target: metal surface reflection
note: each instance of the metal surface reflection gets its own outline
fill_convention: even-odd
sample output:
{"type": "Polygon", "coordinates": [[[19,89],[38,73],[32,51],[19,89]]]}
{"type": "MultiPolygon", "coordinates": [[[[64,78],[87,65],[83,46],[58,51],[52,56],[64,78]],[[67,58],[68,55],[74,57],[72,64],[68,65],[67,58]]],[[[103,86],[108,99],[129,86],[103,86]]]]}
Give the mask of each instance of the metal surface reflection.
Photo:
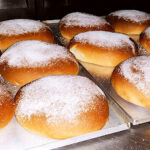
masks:
{"type": "Polygon", "coordinates": [[[94,139],[84,142],[72,145],[57,149],[58,150],[82,150],[80,149],[85,150],[149,150],[150,148],[150,123],[148,123],[141,125],[132,127],[130,130],[120,132],[120,133],[113,134],[106,136],[94,139]]]}

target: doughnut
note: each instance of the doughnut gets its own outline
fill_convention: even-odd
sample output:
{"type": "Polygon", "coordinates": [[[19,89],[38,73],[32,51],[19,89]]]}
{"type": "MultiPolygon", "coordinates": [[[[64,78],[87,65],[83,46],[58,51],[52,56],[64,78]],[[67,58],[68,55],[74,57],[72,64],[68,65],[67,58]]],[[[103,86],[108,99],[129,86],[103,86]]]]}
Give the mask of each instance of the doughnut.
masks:
{"type": "Polygon", "coordinates": [[[3,77],[6,80],[11,83],[15,85],[21,86],[44,76],[50,75],[54,75],[69,74],[74,75],[78,74],[79,67],[77,62],[72,54],[65,48],[61,46],[55,44],[51,44],[46,42],[34,40],[24,40],[26,41],[21,41],[16,43],[8,48],[1,56],[0,61],[0,73],[3,77]]]}
{"type": "Polygon", "coordinates": [[[45,25],[45,24],[38,21],[31,20],[27,19],[11,19],[13,20],[9,20],[0,22],[0,50],[4,51],[10,46],[19,41],[24,40],[39,40],[52,43],[54,39],[52,32],[49,27],[45,25]]]}
{"type": "Polygon", "coordinates": [[[142,47],[148,51],[150,51],[150,27],[146,28],[140,35],[140,41],[139,39],[141,46],[142,44],[142,47]]]}
{"type": "Polygon", "coordinates": [[[88,31],[99,30],[109,31],[113,31],[113,29],[111,25],[102,17],[95,16],[90,14],[78,12],[74,12],[69,14],[68,14],[61,19],[59,25],[60,32],[63,37],[68,41],[70,41],[70,39],[77,34],[80,33],[88,31]]]}
{"type": "Polygon", "coordinates": [[[127,101],[142,107],[149,108],[150,108],[150,56],[136,56],[138,57],[133,57],[126,60],[117,66],[116,67],[113,72],[111,78],[111,80],[112,86],[119,96],[126,100],[127,101]]]}
{"type": "Polygon", "coordinates": [[[55,139],[64,139],[95,131],[102,129],[108,120],[109,113],[109,109],[107,101],[105,95],[97,85],[86,77],[69,75],[61,75],[59,76],[47,76],[32,82],[22,87],[18,92],[15,98],[16,109],[15,110],[15,115],[18,122],[21,125],[26,129],[37,134],[55,139]]]}
{"type": "Polygon", "coordinates": [[[150,25],[150,14],[140,11],[136,10],[118,10],[120,11],[116,11],[111,13],[106,17],[108,21],[113,26],[115,31],[118,32],[129,34],[139,34],[146,28],[150,25]]]}
{"type": "Polygon", "coordinates": [[[137,37],[138,36],[139,38],[139,35],[143,30],[149,26],[150,26],[150,14],[140,11],[136,10],[135,10],[120,10],[113,12],[109,14],[106,18],[109,23],[114,27],[115,32],[118,32],[128,34],[133,38],[136,40],[138,40],[137,37]],[[136,34],[137,36],[135,36],[136,34]]]}
{"type": "Polygon", "coordinates": [[[14,109],[13,98],[9,91],[8,91],[4,85],[0,83],[0,129],[4,128],[11,120],[13,117],[14,113],[14,109]]]}
{"type": "Polygon", "coordinates": [[[71,41],[69,45],[69,50],[74,54],[77,59],[81,61],[99,65],[104,66],[114,67],[122,61],[130,57],[136,56],[137,54],[138,49],[136,43],[126,35],[118,33],[109,32],[105,31],[89,31],[87,32],[81,33],[75,36],[74,37],[71,41]]]}

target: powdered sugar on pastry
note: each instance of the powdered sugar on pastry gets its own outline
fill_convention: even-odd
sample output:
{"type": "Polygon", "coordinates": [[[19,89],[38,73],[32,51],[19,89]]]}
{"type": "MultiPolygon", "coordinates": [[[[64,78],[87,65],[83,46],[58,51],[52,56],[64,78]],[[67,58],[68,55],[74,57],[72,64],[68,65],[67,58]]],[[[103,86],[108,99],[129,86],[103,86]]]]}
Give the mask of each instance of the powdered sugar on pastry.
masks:
{"type": "Polygon", "coordinates": [[[73,12],[75,13],[71,13],[67,15],[64,17],[62,17],[64,18],[60,21],[64,23],[64,25],[68,27],[69,26],[74,26],[89,27],[102,25],[109,24],[104,18],[96,16],[89,14],[77,12],[73,12]]]}
{"type": "Polygon", "coordinates": [[[37,32],[42,29],[45,28],[49,28],[46,25],[38,21],[31,20],[27,19],[12,19],[14,20],[9,20],[0,22],[0,34],[5,35],[11,35],[9,36],[14,35],[23,34],[33,32],[37,32]]]}
{"type": "Polygon", "coordinates": [[[117,48],[129,47],[133,49],[132,50],[133,54],[135,54],[135,44],[130,40],[129,36],[124,35],[124,34],[108,32],[106,31],[91,31],[87,32],[81,33],[75,36],[74,39],[77,42],[86,43],[97,46],[102,47],[106,47],[110,49],[111,50],[117,48]]]}
{"type": "Polygon", "coordinates": [[[120,10],[118,11],[112,12],[110,15],[116,16],[120,18],[122,18],[126,20],[130,20],[134,22],[141,23],[139,22],[144,22],[148,20],[150,20],[150,14],[140,11],[136,10],[120,10]]]}
{"type": "MultiPolygon", "coordinates": [[[[104,94],[97,85],[96,85],[90,80],[88,78],[79,76],[64,75],[62,76],[50,76],[42,78],[28,85],[24,86],[21,90],[21,97],[17,106],[16,111],[17,115],[21,116],[22,118],[27,117],[30,119],[31,115],[39,115],[44,113],[48,119],[48,123],[50,121],[56,123],[56,120],[60,120],[57,118],[63,119],[68,121],[72,121],[77,117],[81,114],[80,113],[88,111],[90,109],[94,109],[94,104],[92,105],[93,107],[85,107],[94,102],[94,98],[100,96],[104,97],[104,94]]],[[[104,104],[103,100],[99,103],[104,104]]]]}
{"type": "Polygon", "coordinates": [[[8,63],[9,66],[18,67],[36,67],[45,66],[52,61],[61,58],[68,59],[66,58],[73,60],[75,63],[76,61],[68,51],[67,49],[61,46],[40,41],[32,40],[25,40],[27,41],[22,41],[15,44],[7,49],[2,55],[0,60],[0,64],[5,62],[8,63]]]}
{"type": "Polygon", "coordinates": [[[147,28],[147,29],[143,31],[143,35],[144,33],[149,39],[150,37],[150,27],[147,28]]]}
{"type": "Polygon", "coordinates": [[[134,84],[137,88],[138,89],[140,90],[146,95],[150,93],[150,56],[137,56],[139,57],[134,57],[127,60],[123,62],[120,66],[120,74],[124,76],[128,81],[134,84]]]}

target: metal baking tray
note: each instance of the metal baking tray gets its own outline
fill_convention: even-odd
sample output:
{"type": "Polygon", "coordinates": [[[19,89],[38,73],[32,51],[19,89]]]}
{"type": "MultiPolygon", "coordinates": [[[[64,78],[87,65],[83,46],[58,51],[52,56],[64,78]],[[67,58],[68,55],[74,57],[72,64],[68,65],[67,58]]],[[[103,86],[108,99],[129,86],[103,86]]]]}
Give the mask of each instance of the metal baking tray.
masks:
{"type": "MultiPolygon", "coordinates": [[[[147,109],[128,102],[119,96],[117,94],[114,90],[111,85],[110,79],[110,72],[111,74],[112,70],[110,67],[109,69],[104,67],[86,63],[80,62],[96,80],[97,82],[97,84],[99,84],[105,93],[106,94],[108,95],[109,99],[111,99],[115,101],[126,113],[126,115],[129,119],[132,124],[135,125],[141,124],[150,121],[150,109],[147,109]],[[107,77],[103,77],[101,73],[102,71],[103,75],[106,71],[106,74],[109,74],[107,77]]],[[[48,24],[56,34],[56,42],[67,47],[67,44],[63,38],[62,38],[60,33],[59,32],[58,26],[59,20],[56,20],[56,22],[46,20],[48,21],[44,21],[44,23],[48,24]]],[[[137,42],[139,49],[139,55],[150,55],[150,53],[148,52],[137,42]]]]}
{"type": "Polygon", "coordinates": [[[102,78],[94,76],[96,77],[94,78],[98,81],[97,82],[101,83],[104,89],[105,92],[106,90],[106,94],[107,92],[109,96],[113,99],[125,110],[129,117],[132,124],[135,125],[136,125],[148,122],[150,121],[150,109],[148,109],[138,106],[127,101],[122,98],[116,93],[111,84],[110,79],[107,79],[103,80],[102,78]]]}
{"type": "MultiPolygon", "coordinates": [[[[44,137],[38,135],[30,132],[28,131],[18,124],[15,117],[14,116],[12,120],[4,129],[0,130],[0,149],[5,150],[11,150],[13,149],[18,150],[22,149],[27,150],[48,150],[61,147],[72,144],[87,140],[98,137],[121,131],[126,130],[130,128],[130,122],[128,117],[125,112],[121,109],[117,103],[115,103],[113,99],[107,95],[106,95],[108,99],[109,105],[109,120],[106,124],[104,128],[98,131],[93,132],[79,136],[67,139],[61,140],[57,140],[44,137]]],[[[6,81],[0,76],[0,82],[4,84],[13,95],[14,96],[19,89],[20,87],[12,85],[6,81]]],[[[80,63],[80,70],[79,75],[88,77],[89,78],[95,82],[100,88],[101,86],[89,73],[80,63]]],[[[55,23],[55,21],[54,21],[50,24],[52,24],[52,29],[54,33],[57,27],[55,23]]],[[[59,34],[56,34],[55,41],[56,39],[56,43],[59,43],[60,37],[59,34]],[[58,37],[59,39],[57,42],[58,37]]]]}
{"type": "MultiPolygon", "coordinates": [[[[126,113],[130,121],[133,125],[136,125],[148,122],[150,122],[150,109],[147,109],[136,105],[129,102],[122,98],[116,93],[111,84],[110,77],[111,76],[107,76],[106,78],[101,75],[101,71],[104,71],[109,69],[106,67],[98,66],[93,64],[89,64],[84,62],[80,62],[90,73],[101,87],[109,97],[119,104],[121,107],[126,113]]],[[[112,71],[111,68],[110,70],[112,71]]]]}
{"type": "MultiPolygon", "coordinates": [[[[109,106],[109,120],[106,124],[104,128],[98,131],[93,132],[79,136],[63,140],[56,140],[40,136],[35,134],[28,131],[18,124],[15,118],[15,116],[12,120],[4,129],[0,130],[0,149],[5,150],[11,150],[13,149],[18,150],[22,149],[27,150],[48,150],[76,143],[94,138],[102,136],[121,131],[126,130],[130,128],[130,123],[128,119],[124,113],[118,106],[114,101],[108,98],[109,106]]],[[[1,77],[0,76],[0,81],[5,84],[11,93],[15,96],[15,95],[19,88],[18,86],[15,86],[7,82],[1,77]]],[[[88,77],[89,78],[95,82],[96,82],[94,78],[80,65],[80,70],[79,75],[88,77]]]]}

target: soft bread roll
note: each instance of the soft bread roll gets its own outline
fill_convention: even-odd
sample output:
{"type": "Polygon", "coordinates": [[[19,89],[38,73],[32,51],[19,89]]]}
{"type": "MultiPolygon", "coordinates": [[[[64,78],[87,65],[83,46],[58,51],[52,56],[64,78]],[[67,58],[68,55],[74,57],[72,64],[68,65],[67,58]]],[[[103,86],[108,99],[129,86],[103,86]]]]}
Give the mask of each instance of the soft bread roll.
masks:
{"type": "Polygon", "coordinates": [[[7,49],[8,47],[17,42],[23,40],[39,40],[52,43],[54,39],[52,32],[49,27],[45,25],[45,24],[38,21],[31,20],[27,19],[12,19],[14,20],[9,20],[0,22],[0,49],[3,51],[7,49]]]}
{"type": "Polygon", "coordinates": [[[55,45],[57,44],[52,44],[40,41],[32,40],[25,40],[27,41],[22,41],[17,43],[10,47],[1,55],[0,62],[0,72],[5,79],[11,83],[17,85],[21,86],[32,81],[44,76],[51,75],[71,74],[74,75],[78,74],[79,67],[77,62],[70,52],[65,48],[61,46],[55,45]]]}
{"type": "Polygon", "coordinates": [[[150,56],[138,56],[126,60],[116,67],[113,72],[112,75],[111,79],[112,85],[115,90],[119,96],[132,103],[146,108],[150,108],[150,56]]]}
{"type": "Polygon", "coordinates": [[[80,33],[88,31],[99,30],[109,31],[113,31],[113,29],[112,27],[104,18],[96,16],[89,14],[78,12],[73,12],[63,17],[60,21],[59,26],[61,35],[69,42],[70,39],[77,34],[80,33]]]}
{"type": "Polygon", "coordinates": [[[140,43],[143,47],[145,49],[148,51],[150,51],[150,27],[147,28],[147,29],[143,31],[140,35],[140,43]]]}
{"type": "Polygon", "coordinates": [[[74,37],[71,41],[69,45],[69,47],[70,51],[74,54],[76,58],[84,62],[92,63],[95,64],[103,66],[115,66],[121,62],[122,61],[130,57],[136,56],[137,54],[138,49],[136,43],[131,39],[127,36],[122,34],[109,32],[103,31],[91,31],[87,32],[81,33],[75,36],[74,37]]]}
{"type": "Polygon", "coordinates": [[[63,139],[72,137],[87,133],[94,131],[99,130],[103,127],[108,120],[109,112],[108,104],[106,98],[104,94],[98,86],[86,77],[66,75],[62,76],[48,76],[35,81],[28,84],[22,87],[17,94],[15,99],[16,103],[16,107],[15,114],[18,121],[23,127],[31,131],[47,137],[58,139],[63,139]]]}
{"type": "Polygon", "coordinates": [[[0,83],[0,129],[4,128],[11,120],[14,114],[14,108],[13,99],[12,95],[8,91],[5,86],[0,83]]]}
{"type": "Polygon", "coordinates": [[[110,79],[112,73],[114,69],[114,67],[102,66],[89,63],[85,62],[81,62],[80,60],[80,63],[92,74],[95,78],[102,79],[110,79]]]}
{"type": "Polygon", "coordinates": [[[110,22],[114,28],[115,32],[119,32],[127,34],[139,34],[146,28],[150,25],[150,14],[140,11],[136,10],[135,10],[118,10],[120,11],[116,11],[111,13],[106,17],[108,22],[110,22]]]}

